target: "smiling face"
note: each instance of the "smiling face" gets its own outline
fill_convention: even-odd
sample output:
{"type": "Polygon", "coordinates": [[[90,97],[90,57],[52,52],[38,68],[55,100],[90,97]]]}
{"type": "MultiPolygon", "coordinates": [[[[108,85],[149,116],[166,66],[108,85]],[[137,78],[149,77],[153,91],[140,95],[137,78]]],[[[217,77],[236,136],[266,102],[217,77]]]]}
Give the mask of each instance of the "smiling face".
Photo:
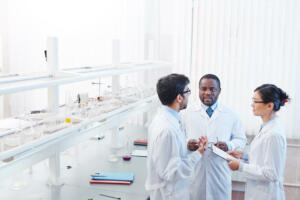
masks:
{"type": "Polygon", "coordinates": [[[252,110],[254,115],[256,116],[260,116],[262,117],[268,115],[272,112],[274,106],[272,102],[268,103],[263,103],[263,99],[262,99],[260,94],[257,90],[255,93],[254,91],[252,102],[252,110]]]}
{"type": "Polygon", "coordinates": [[[218,97],[221,91],[221,89],[219,86],[217,81],[213,79],[209,78],[208,79],[204,78],[206,79],[202,79],[199,86],[199,97],[201,101],[201,102],[207,106],[212,106],[218,99],[218,97]]]}

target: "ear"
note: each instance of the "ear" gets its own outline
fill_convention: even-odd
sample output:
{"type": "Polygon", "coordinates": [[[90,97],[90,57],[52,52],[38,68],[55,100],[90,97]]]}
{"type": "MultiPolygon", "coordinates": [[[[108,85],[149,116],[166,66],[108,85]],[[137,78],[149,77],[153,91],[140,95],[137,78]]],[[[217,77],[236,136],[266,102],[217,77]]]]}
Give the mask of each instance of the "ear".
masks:
{"type": "Polygon", "coordinates": [[[176,101],[180,103],[183,101],[183,98],[179,93],[176,98],[176,101]]]}
{"type": "Polygon", "coordinates": [[[271,102],[267,104],[267,108],[270,110],[273,110],[274,106],[275,105],[271,102]]]}

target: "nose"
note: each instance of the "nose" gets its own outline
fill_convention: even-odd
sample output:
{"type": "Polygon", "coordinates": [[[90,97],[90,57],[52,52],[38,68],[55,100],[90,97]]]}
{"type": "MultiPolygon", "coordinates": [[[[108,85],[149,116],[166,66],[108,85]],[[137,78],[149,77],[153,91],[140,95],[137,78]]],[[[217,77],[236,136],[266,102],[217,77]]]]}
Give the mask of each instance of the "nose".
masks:
{"type": "Polygon", "coordinates": [[[205,94],[209,94],[210,96],[211,92],[209,89],[205,91],[205,94]]]}

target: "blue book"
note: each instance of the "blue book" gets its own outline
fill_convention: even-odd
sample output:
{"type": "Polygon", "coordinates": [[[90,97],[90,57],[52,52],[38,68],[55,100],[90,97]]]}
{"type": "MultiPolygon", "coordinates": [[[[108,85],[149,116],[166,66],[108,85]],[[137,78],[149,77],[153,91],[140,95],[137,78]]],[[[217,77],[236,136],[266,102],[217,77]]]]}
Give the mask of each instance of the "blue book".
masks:
{"type": "Polygon", "coordinates": [[[125,181],[129,181],[133,182],[134,178],[134,174],[132,173],[119,173],[103,172],[98,172],[92,175],[91,176],[93,180],[110,180],[125,181]]]}

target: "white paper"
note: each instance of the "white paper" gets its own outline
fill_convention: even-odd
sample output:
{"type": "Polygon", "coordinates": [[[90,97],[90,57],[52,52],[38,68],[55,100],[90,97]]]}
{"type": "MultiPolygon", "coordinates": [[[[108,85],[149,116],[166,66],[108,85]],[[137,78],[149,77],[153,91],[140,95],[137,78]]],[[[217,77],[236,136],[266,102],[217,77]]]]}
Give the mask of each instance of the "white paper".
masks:
{"type": "Polygon", "coordinates": [[[232,156],[228,154],[224,151],[214,145],[211,145],[210,150],[211,148],[212,152],[221,157],[225,159],[228,159],[235,160],[237,159],[232,156]]]}
{"type": "Polygon", "coordinates": [[[133,156],[142,157],[147,157],[147,150],[134,150],[131,155],[133,156]]]}

